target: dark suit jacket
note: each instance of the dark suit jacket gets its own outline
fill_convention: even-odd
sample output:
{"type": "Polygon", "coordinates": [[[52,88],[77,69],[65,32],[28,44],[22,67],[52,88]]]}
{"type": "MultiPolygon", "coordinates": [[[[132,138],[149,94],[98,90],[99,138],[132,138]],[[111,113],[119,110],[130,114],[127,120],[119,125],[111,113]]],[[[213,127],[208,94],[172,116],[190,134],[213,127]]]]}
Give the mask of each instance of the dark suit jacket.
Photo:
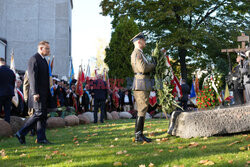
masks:
{"type": "Polygon", "coordinates": [[[1,79],[0,84],[0,96],[14,96],[15,80],[15,75],[13,71],[9,68],[7,66],[3,65],[4,66],[0,66],[0,81],[1,79]]]}
{"type": "Polygon", "coordinates": [[[93,91],[94,95],[94,99],[106,100],[107,98],[107,94],[108,94],[107,90],[107,86],[106,82],[100,79],[99,79],[95,81],[93,85],[94,89],[93,91]]]}
{"type": "Polygon", "coordinates": [[[188,94],[190,93],[190,89],[188,85],[187,84],[183,84],[181,85],[183,97],[182,98],[183,101],[188,101],[188,94]]]}
{"type": "Polygon", "coordinates": [[[29,94],[29,107],[32,108],[34,103],[33,95],[38,94],[39,94],[41,102],[42,103],[46,103],[48,102],[48,98],[51,96],[49,86],[49,70],[47,60],[42,58],[40,54],[38,53],[34,54],[29,60],[28,65],[28,75],[30,87],[29,94]]]}

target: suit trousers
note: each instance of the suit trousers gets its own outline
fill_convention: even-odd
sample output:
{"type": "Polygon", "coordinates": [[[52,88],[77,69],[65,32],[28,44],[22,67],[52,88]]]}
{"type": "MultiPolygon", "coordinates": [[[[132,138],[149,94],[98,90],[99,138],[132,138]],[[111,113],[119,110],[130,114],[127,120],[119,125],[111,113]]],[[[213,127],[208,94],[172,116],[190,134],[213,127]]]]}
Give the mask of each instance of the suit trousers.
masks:
{"type": "Polygon", "coordinates": [[[134,97],[136,102],[138,114],[136,115],[140,117],[145,117],[146,113],[148,110],[149,100],[149,96],[150,92],[148,91],[133,91],[134,93],[134,97]]]}
{"type": "Polygon", "coordinates": [[[19,131],[20,135],[25,136],[32,128],[33,130],[34,125],[37,124],[37,140],[39,141],[46,140],[45,129],[46,129],[47,113],[47,99],[45,98],[40,98],[40,101],[38,102],[34,102],[33,106],[34,112],[34,113],[27,121],[23,127],[19,131]]]}
{"type": "Polygon", "coordinates": [[[11,102],[12,96],[0,96],[0,112],[2,109],[2,107],[4,107],[5,119],[6,122],[10,123],[10,118],[11,106],[11,102]]]}
{"type": "Polygon", "coordinates": [[[103,124],[103,118],[104,120],[105,112],[104,114],[105,110],[104,108],[105,106],[105,99],[94,99],[94,123],[97,123],[98,119],[97,112],[98,114],[98,110],[100,107],[101,111],[101,116],[100,120],[103,124]]]}

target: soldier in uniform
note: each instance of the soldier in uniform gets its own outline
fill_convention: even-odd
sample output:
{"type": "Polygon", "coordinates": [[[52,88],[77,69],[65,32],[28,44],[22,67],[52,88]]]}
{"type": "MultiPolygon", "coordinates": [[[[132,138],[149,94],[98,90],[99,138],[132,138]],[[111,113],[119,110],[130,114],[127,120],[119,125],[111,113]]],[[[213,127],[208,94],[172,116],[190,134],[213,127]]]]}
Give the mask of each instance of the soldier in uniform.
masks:
{"type": "Polygon", "coordinates": [[[248,71],[250,67],[249,66],[249,60],[246,59],[246,57],[245,53],[239,53],[239,54],[243,59],[242,61],[241,59],[239,70],[240,68],[241,75],[243,75],[243,79],[244,87],[245,88],[244,91],[245,98],[246,104],[250,104],[250,83],[248,83],[249,80],[248,71]]]}
{"type": "Polygon", "coordinates": [[[236,61],[238,64],[237,66],[233,68],[232,72],[232,76],[231,80],[232,84],[233,92],[234,97],[235,105],[239,105],[244,104],[243,87],[243,76],[241,74],[240,69],[241,61],[242,63],[245,57],[241,57],[239,54],[236,59],[236,61]]]}
{"type": "Polygon", "coordinates": [[[153,140],[152,139],[145,137],[143,133],[145,117],[147,110],[148,110],[149,98],[150,91],[152,90],[151,82],[149,74],[149,72],[153,70],[155,66],[154,64],[148,62],[143,53],[143,49],[146,45],[146,43],[145,38],[143,33],[139,33],[130,40],[134,43],[134,50],[131,55],[131,62],[132,68],[134,72],[134,80],[132,88],[136,102],[137,106],[137,112],[138,110],[135,126],[135,142],[150,142],[153,140]]]}

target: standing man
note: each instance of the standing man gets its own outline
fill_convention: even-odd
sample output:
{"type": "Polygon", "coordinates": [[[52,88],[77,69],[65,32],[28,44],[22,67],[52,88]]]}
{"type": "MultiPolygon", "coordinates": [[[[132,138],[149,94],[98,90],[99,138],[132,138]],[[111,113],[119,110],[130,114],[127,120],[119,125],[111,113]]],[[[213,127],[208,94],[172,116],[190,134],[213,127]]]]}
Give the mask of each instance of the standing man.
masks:
{"type": "Polygon", "coordinates": [[[182,91],[181,104],[182,107],[185,112],[187,109],[188,96],[190,91],[190,88],[188,84],[187,84],[185,79],[182,79],[181,87],[182,91]]]}
{"type": "Polygon", "coordinates": [[[0,113],[2,109],[2,107],[4,107],[5,117],[5,121],[9,123],[10,123],[10,118],[11,102],[13,95],[14,97],[15,80],[15,76],[14,72],[5,65],[5,59],[1,58],[0,59],[0,80],[1,78],[0,85],[0,113]]]}
{"type": "Polygon", "coordinates": [[[132,68],[134,72],[134,80],[132,89],[134,92],[134,96],[136,101],[137,107],[137,112],[138,110],[135,126],[135,142],[150,142],[153,140],[152,139],[145,137],[143,133],[145,117],[146,113],[148,109],[149,101],[149,95],[152,88],[149,72],[153,70],[155,66],[155,65],[148,62],[144,56],[143,52],[143,48],[145,48],[146,44],[145,38],[143,33],[139,33],[130,40],[134,43],[134,50],[131,55],[131,62],[132,68]]]}
{"type": "Polygon", "coordinates": [[[104,123],[105,111],[105,103],[107,98],[108,92],[107,85],[105,81],[103,81],[103,79],[102,75],[98,75],[98,79],[93,83],[94,89],[93,87],[94,103],[94,123],[97,123],[98,119],[97,113],[99,108],[101,109],[101,115],[100,122],[103,123],[104,123]]]}
{"type": "Polygon", "coordinates": [[[250,103],[250,83],[248,83],[249,78],[248,77],[248,71],[250,67],[249,64],[249,60],[246,59],[246,57],[245,53],[238,53],[238,56],[241,56],[242,59],[240,61],[240,69],[239,67],[242,76],[243,76],[244,92],[246,104],[249,105],[250,103]]]}
{"type": "Polygon", "coordinates": [[[235,103],[235,105],[239,105],[244,104],[244,100],[243,89],[244,88],[243,83],[243,76],[242,76],[240,71],[241,63],[244,59],[244,57],[241,57],[239,54],[236,59],[236,61],[238,64],[237,66],[233,68],[232,73],[233,92],[234,99],[235,103]]]}
{"type": "Polygon", "coordinates": [[[49,85],[49,70],[47,62],[48,61],[44,58],[50,54],[50,49],[49,42],[45,41],[41,41],[38,45],[38,53],[37,53],[29,59],[28,66],[28,75],[30,87],[29,92],[29,107],[34,109],[34,113],[28,120],[25,124],[16,134],[16,136],[21,144],[25,144],[25,135],[32,129],[35,124],[37,124],[37,143],[45,144],[49,144],[51,143],[47,140],[45,132],[47,116],[47,104],[50,97],[51,97],[49,85]]]}

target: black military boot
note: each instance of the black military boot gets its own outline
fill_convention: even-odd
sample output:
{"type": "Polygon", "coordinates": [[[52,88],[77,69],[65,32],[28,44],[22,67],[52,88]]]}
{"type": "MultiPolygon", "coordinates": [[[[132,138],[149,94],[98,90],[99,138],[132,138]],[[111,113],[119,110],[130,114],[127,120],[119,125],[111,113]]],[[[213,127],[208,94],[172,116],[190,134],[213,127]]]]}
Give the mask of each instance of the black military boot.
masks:
{"type": "Polygon", "coordinates": [[[144,122],[144,118],[143,120],[144,117],[138,117],[136,118],[135,129],[135,142],[143,142],[145,141],[143,135],[143,130],[142,132],[144,122]]]}
{"type": "Polygon", "coordinates": [[[143,122],[142,131],[142,135],[145,141],[149,143],[150,142],[152,142],[152,139],[151,138],[147,138],[143,133],[144,127],[145,117],[142,118],[144,118],[143,122]]]}

